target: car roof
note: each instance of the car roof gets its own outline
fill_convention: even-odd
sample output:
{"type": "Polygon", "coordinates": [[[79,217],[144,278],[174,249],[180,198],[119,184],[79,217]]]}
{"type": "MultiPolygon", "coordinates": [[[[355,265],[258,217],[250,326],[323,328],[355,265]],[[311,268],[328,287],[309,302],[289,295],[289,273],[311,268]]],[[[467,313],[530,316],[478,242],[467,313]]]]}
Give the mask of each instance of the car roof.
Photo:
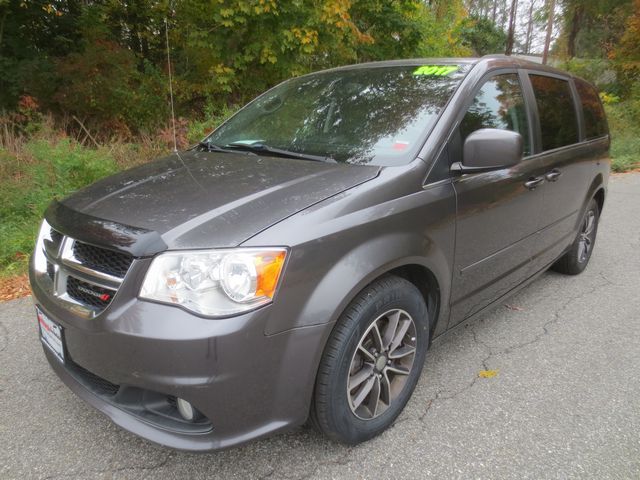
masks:
{"type": "Polygon", "coordinates": [[[495,54],[479,57],[423,58],[402,59],[382,61],[368,62],[337,67],[323,71],[334,71],[375,68],[398,66],[443,65],[451,64],[462,65],[474,65],[486,70],[491,70],[499,68],[525,68],[570,77],[574,77],[569,73],[547,65],[532,61],[527,58],[515,55],[510,56],[495,54]]]}

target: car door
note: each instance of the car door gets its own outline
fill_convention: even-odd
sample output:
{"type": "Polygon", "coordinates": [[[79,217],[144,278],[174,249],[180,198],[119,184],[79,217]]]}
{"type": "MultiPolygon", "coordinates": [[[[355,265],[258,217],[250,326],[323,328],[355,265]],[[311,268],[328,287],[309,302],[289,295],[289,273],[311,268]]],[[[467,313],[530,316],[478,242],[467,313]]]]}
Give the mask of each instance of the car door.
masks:
{"type": "Polygon", "coordinates": [[[456,238],[452,286],[450,327],[480,310],[527,278],[536,233],[540,225],[542,197],[538,187],[543,180],[544,167],[540,159],[532,156],[531,107],[525,102],[520,75],[515,70],[495,73],[483,81],[454,131],[448,145],[452,162],[462,161],[462,144],[470,133],[481,128],[500,128],[519,132],[524,138],[524,159],[513,167],[484,173],[464,174],[452,179],[457,198],[456,238]]]}
{"type": "MultiPolygon", "coordinates": [[[[586,194],[591,182],[593,157],[597,149],[595,144],[586,142],[580,128],[582,121],[580,99],[570,78],[545,72],[530,71],[526,73],[530,82],[536,120],[534,126],[539,136],[539,156],[545,168],[545,185],[540,188],[544,203],[541,229],[532,261],[532,273],[546,268],[563,253],[575,238],[577,225],[585,203],[586,194]]],[[[600,103],[596,93],[595,102],[600,103]]]]}

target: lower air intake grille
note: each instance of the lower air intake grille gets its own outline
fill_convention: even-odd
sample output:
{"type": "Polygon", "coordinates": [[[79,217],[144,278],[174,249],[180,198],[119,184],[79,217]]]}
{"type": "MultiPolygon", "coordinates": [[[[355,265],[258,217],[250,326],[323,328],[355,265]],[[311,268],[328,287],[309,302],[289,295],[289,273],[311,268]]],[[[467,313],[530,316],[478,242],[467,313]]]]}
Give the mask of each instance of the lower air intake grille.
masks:
{"type": "Polygon", "coordinates": [[[66,364],[70,371],[90,390],[98,395],[115,396],[120,389],[120,386],[112,383],[107,380],[92,373],[77,364],[70,359],[67,359],[66,364]]]}
{"type": "Polygon", "coordinates": [[[72,298],[84,304],[103,309],[108,305],[116,292],[112,290],[97,286],[83,281],[71,276],[69,276],[67,280],[67,294],[72,298]]]}

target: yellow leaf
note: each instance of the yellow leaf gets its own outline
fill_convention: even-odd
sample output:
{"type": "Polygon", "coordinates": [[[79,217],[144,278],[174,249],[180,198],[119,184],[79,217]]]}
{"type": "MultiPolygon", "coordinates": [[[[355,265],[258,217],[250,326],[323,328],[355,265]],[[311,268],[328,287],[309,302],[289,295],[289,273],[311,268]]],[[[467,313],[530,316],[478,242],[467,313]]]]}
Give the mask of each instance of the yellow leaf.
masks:
{"type": "Polygon", "coordinates": [[[483,378],[493,378],[498,375],[498,370],[483,370],[478,373],[478,377],[483,378]]]}

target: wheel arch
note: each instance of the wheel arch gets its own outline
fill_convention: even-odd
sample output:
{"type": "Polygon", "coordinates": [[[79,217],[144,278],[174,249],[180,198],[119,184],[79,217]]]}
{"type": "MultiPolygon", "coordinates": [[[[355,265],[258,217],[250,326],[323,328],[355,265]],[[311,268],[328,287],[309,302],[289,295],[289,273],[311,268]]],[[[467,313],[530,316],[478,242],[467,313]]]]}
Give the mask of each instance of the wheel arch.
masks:
{"type": "Polygon", "coordinates": [[[435,333],[440,333],[446,329],[448,320],[448,310],[442,306],[446,304],[443,299],[448,293],[444,279],[439,280],[433,268],[429,266],[426,258],[411,257],[411,258],[400,259],[379,267],[361,280],[354,287],[344,299],[339,309],[336,313],[336,317],[331,328],[333,330],[342,314],[359,294],[369,286],[384,276],[391,275],[397,276],[408,281],[418,289],[424,298],[427,307],[430,335],[430,342],[435,333]]]}
{"type": "Polygon", "coordinates": [[[600,186],[595,193],[593,199],[594,197],[598,205],[599,211],[601,213],[603,209],[605,198],[605,190],[603,186],[600,186]]]}
{"type": "Polygon", "coordinates": [[[574,227],[576,232],[579,228],[582,217],[592,199],[595,199],[598,204],[600,214],[601,213],[604,205],[606,191],[605,181],[602,173],[598,173],[592,180],[585,196],[583,204],[580,213],[577,217],[576,223],[574,227]]]}
{"type": "Polygon", "coordinates": [[[595,198],[598,204],[601,211],[604,204],[605,194],[605,184],[603,176],[601,173],[597,173],[591,182],[584,202],[584,207],[585,209],[591,199],[595,198]]]}
{"type": "Polygon", "coordinates": [[[449,270],[443,271],[438,258],[418,256],[411,256],[397,259],[383,264],[371,271],[358,282],[354,284],[352,289],[344,298],[336,314],[335,320],[338,320],[340,316],[357,295],[370,285],[385,275],[394,275],[405,279],[418,288],[425,301],[429,317],[430,338],[446,329],[447,325],[449,312],[444,306],[446,306],[445,298],[449,295],[450,275],[449,270]]]}
{"type": "Polygon", "coordinates": [[[413,284],[421,293],[425,301],[429,317],[430,338],[431,338],[439,320],[439,314],[441,302],[441,292],[438,280],[434,273],[428,268],[423,265],[413,263],[409,263],[389,270],[386,274],[394,275],[403,278],[413,284]]]}

